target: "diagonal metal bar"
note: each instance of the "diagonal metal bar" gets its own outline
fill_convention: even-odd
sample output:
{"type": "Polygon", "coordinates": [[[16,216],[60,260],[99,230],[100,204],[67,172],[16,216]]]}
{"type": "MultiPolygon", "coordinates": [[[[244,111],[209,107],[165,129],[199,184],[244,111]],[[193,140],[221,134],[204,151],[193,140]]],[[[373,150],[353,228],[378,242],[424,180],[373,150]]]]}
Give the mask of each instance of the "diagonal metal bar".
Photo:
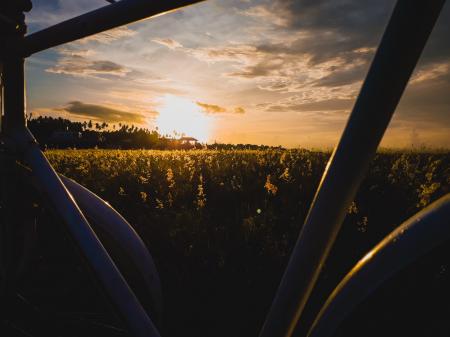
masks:
{"type": "Polygon", "coordinates": [[[347,212],[349,205],[353,199],[379,144],[438,17],[445,0],[424,1],[420,0],[398,0],[380,44],[341,138],[328,164],[302,230],[300,234],[259,337],[291,337],[293,333],[347,212]]]}
{"type": "Polygon", "coordinates": [[[11,47],[11,52],[20,54],[20,56],[27,57],[34,53],[79,39],[114,28],[154,16],[178,9],[182,7],[203,1],[204,0],[122,0],[74,18],[55,25],[25,37],[23,43],[11,47]]]}

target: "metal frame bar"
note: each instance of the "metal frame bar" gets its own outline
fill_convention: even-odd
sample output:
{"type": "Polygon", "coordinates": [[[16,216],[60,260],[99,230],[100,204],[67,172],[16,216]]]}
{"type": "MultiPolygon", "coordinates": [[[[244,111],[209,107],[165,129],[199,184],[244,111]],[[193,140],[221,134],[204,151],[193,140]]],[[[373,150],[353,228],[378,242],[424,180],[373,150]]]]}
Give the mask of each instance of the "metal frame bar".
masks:
{"type": "Polygon", "coordinates": [[[151,316],[154,323],[160,326],[162,322],[162,309],[163,305],[162,292],[160,280],[155,264],[152,257],[144,243],[132,226],[110,205],[98,196],[75,181],[62,175],[59,175],[63,183],[72,195],[83,212],[89,220],[93,220],[94,229],[99,228],[110,236],[132,261],[144,280],[147,290],[151,297],[151,316]]]}
{"type": "MultiPolygon", "coordinates": [[[[420,0],[398,0],[391,18],[340,141],[329,162],[298,240],[261,333],[259,337],[291,337],[314,286],[323,264],[334,241],[350,204],[385,131],[443,5],[445,0],[424,1],[420,0]]],[[[0,56],[3,63],[5,120],[2,126],[2,134],[10,138],[31,167],[46,194],[62,217],[95,272],[126,319],[135,336],[160,336],[91,228],[72,196],[39,149],[33,137],[26,128],[24,116],[24,93],[23,58],[40,51],[129,23],[195,3],[201,0],[168,0],[156,2],[149,0],[122,0],[25,37],[19,36],[8,40],[8,47],[0,56]]]]}
{"type": "Polygon", "coordinates": [[[2,128],[1,132],[6,133],[6,134],[11,130],[25,126],[25,101],[24,64],[24,59],[20,57],[6,57],[3,62],[3,94],[4,114],[3,119],[1,124],[2,128]]]}
{"type": "Polygon", "coordinates": [[[397,272],[413,262],[450,238],[450,194],[448,194],[415,215],[398,227],[362,258],[334,290],[319,313],[309,332],[307,337],[330,337],[344,319],[351,313],[354,308],[372,293],[385,281],[397,272]]]}
{"type": "Polygon", "coordinates": [[[11,46],[13,52],[26,57],[37,52],[66,43],[130,23],[166,13],[178,9],[182,7],[200,2],[205,0],[161,0],[157,1],[147,0],[122,0],[66,21],[27,36],[21,44],[11,46]]]}
{"type": "Polygon", "coordinates": [[[28,164],[31,169],[35,183],[47,198],[63,221],[89,266],[105,289],[113,303],[133,334],[138,337],[159,337],[158,331],[122,275],[100,241],[74,199],[40,149],[32,134],[24,127],[15,131],[11,136],[16,145],[23,161],[28,164]]]}
{"type": "Polygon", "coordinates": [[[36,183],[60,216],[84,257],[135,337],[159,337],[158,331],[96,235],[72,196],[42,152],[33,136],[26,127],[25,110],[24,58],[36,52],[132,22],[179,8],[179,7],[198,2],[200,0],[175,0],[155,2],[147,0],[123,0],[59,24],[23,38],[24,27],[20,26],[2,41],[9,46],[0,53],[0,61],[3,65],[3,78],[4,94],[2,98],[4,105],[4,119],[1,125],[1,135],[8,140],[18,157],[29,165],[36,183]]]}
{"type": "Polygon", "coordinates": [[[304,225],[302,229],[259,337],[291,337],[294,331],[328,254],[333,244],[350,205],[373,157],[429,36],[442,8],[445,0],[426,1],[420,0],[399,0],[396,5],[361,90],[352,111],[342,136],[328,164],[304,225]]]}

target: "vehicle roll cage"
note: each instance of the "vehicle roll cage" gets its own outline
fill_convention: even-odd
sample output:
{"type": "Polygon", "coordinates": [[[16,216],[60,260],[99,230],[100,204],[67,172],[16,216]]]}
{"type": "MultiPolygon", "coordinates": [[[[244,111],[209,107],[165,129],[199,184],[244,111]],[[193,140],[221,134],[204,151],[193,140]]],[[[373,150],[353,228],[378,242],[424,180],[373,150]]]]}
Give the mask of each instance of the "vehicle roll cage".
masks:
{"type": "MultiPolygon", "coordinates": [[[[268,315],[259,337],[292,337],[330,250],[339,231],[349,206],[353,200],[427,41],[446,0],[398,0],[338,144],[330,158],[268,315]]],[[[137,256],[146,256],[148,263],[153,263],[140,239],[126,221],[90,192],[64,178],[60,178],[46,158],[32,134],[26,127],[25,108],[24,59],[37,52],[127,24],[196,3],[201,0],[137,0],[107,1],[111,4],[29,35],[25,36],[26,26],[22,12],[30,10],[31,1],[22,0],[6,5],[0,5],[0,55],[3,115],[1,125],[2,151],[13,152],[17,159],[26,163],[50,203],[56,210],[96,276],[108,294],[133,335],[139,337],[159,337],[159,332],[93,230],[81,206],[87,200],[96,200],[102,212],[93,214],[102,221],[114,223],[112,231],[126,233],[131,239],[126,243],[137,256]]],[[[369,295],[389,276],[450,237],[450,194],[448,194],[400,226],[364,257],[335,289],[312,324],[307,335],[317,337],[331,336],[347,312],[369,295]],[[370,284],[363,290],[360,284],[370,284]]],[[[149,287],[160,287],[158,281],[149,287]]],[[[147,267],[141,264],[143,274],[147,267]]],[[[153,265],[147,272],[153,274],[153,265]]],[[[4,238],[0,238],[0,244],[4,244],[4,238]]]]}

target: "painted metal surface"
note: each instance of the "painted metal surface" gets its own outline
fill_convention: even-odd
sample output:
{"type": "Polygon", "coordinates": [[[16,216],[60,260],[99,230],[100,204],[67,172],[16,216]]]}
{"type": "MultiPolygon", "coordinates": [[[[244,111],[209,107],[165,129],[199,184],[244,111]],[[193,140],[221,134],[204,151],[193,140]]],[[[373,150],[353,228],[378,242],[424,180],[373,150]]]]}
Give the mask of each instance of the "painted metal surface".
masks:
{"type": "MultiPolygon", "coordinates": [[[[261,333],[260,337],[291,337],[294,331],[330,249],[336,237],[349,205],[352,200],[391,118],[437,18],[445,0],[424,1],[420,0],[399,0],[390,21],[340,141],[328,165],[276,296],[261,333]]],[[[2,135],[12,142],[20,158],[29,164],[40,187],[64,221],[68,229],[84,254],[94,273],[98,277],[127,323],[135,337],[157,337],[159,333],[109,256],[72,196],[38,147],[33,137],[25,127],[24,100],[23,57],[49,48],[200,1],[196,0],[173,0],[161,1],[139,0],[123,0],[30,35],[24,38],[22,29],[8,39],[8,48],[2,48],[0,59],[3,64],[4,86],[5,123],[2,127],[2,135]]],[[[331,299],[314,327],[320,327],[335,303],[337,299],[331,299]]],[[[345,282],[357,280],[356,276],[344,282],[337,294],[345,294],[348,289],[345,282]]],[[[97,218],[118,219],[117,215],[96,214],[97,218]]],[[[114,236],[126,227],[115,226],[114,236]]],[[[82,191],[82,201],[90,194],[82,191]]],[[[390,270],[380,270],[380,275],[390,270]]]]}
{"type": "Polygon", "coordinates": [[[148,290],[151,296],[153,312],[157,317],[152,317],[152,321],[161,322],[162,318],[162,309],[163,305],[161,285],[158,273],[154,263],[153,259],[144,243],[138,234],[128,222],[113,207],[98,196],[73,180],[61,175],[60,176],[61,180],[75,199],[81,209],[88,219],[94,219],[91,225],[98,226],[114,239],[114,243],[118,245],[124,253],[128,255],[144,279],[148,290]]]}
{"type": "Polygon", "coordinates": [[[443,197],[412,217],[397,228],[361,259],[339,284],[330,296],[319,313],[307,337],[330,337],[340,324],[352,310],[395,273],[425,254],[435,247],[450,239],[450,193],[443,197]]]}
{"type": "Polygon", "coordinates": [[[296,244],[261,333],[259,337],[288,337],[292,336],[328,254],[333,244],[350,205],[373,157],[429,36],[439,15],[445,0],[428,1],[418,0],[399,0],[394,10],[341,138],[328,164],[309,212],[296,244]]]}

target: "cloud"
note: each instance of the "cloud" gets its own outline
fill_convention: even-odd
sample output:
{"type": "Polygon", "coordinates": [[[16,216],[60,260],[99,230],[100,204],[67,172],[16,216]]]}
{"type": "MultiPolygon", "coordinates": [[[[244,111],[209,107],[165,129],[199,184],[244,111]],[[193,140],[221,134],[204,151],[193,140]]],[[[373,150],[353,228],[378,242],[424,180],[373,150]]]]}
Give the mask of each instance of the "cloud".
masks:
{"type": "Polygon", "coordinates": [[[127,26],[124,26],[113,29],[97,34],[90,36],[78,41],[79,44],[84,44],[90,42],[95,42],[99,43],[108,44],[120,39],[134,36],[137,32],[128,28],[127,26]]]}
{"type": "Polygon", "coordinates": [[[305,31],[300,34],[296,34],[297,38],[277,41],[264,40],[260,43],[251,44],[237,43],[230,43],[213,47],[204,47],[190,48],[184,47],[177,41],[170,39],[158,39],[154,41],[170,48],[179,50],[199,60],[210,64],[227,63],[229,70],[221,74],[226,77],[256,82],[257,87],[262,90],[274,91],[282,93],[303,91],[309,87],[325,86],[330,88],[358,83],[363,79],[375,50],[373,47],[360,47],[348,50],[342,47],[344,43],[342,38],[336,40],[334,34],[325,34],[324,39],[320,40],[310,32],[305,31]],[[343,49],[339,52],[333,49],[337,44],[343,49]],[[335,46],[328,51],[324,46],[335,46]]]}
{"type": "Polygon", "coordinates": [[[326,75],[320,78],[314,82],[314,86],[325,87],[338,87],[353,84],[362,80],[367,72],[367,64],[363,63],[359,64],[352,64],[342,67],[337,67],[337,69],[331,71],[326,75]]]}
{"type": "Polygon", "coordinates": [[[262,19],[267,22],[270,23],[274,24],[278,26],[285,27],[288,25],[288,20],[284,17],[283,17],[272,11],[270,9],[268,6],[261,5],[257,5],[249,8],[245,10],[241,11],[241,14],[251,17],[262,19]]]}
{"type": "Polygon", "coordinates": [[[226,109],[222,107],[217,105],[204,103],[198,102],[195,103],[202,108],[203,112],[215,114],[216,113],[223,113],[227,111],[226,109]]]}
{"type": "MultiPolygon", "coordinates": [[[[284,29],[290,29],[294,35],[300,32],[309,32],[311,37],[305,47],[310,49],[315,58],[327,58],[334,53],[339,53],[367,47],[373,47],[377,46],[395,5],[396,1],[392,0],[345,0],[341,1],[329,0],[274,0],[262,5],[257,5],[242,11],[242,15],[258,18],[265,23],[269,22],[282,25],[284,29]]],[[[425,63],[434,62],[439,62],[450,57],[450,43],[448,43],[448,32],[450,28],[450,7],[448,3],[444,8],[429,40],[423,58],[425,63]]]]}
{"type": "Polygon", "coordinates": [[[159,44],[169,48],[173,50],[178,48],[182,48],[183,46],[179,42],[169,38],[154,38],[156,39],[152,39],[152,41],[159,44]]]}
{"type": "Polygon", "coordinates": [[[131,70],[117,63],[107,60],[96,60],[91,58],[90,55],[95,54],[89,50],[76,50],[62,49],[58,51],[62,55],[54,66],[46,69],[47,72],[61,74],[65,74],[80,77],[88,77],[105,78],[105,76],[114,76],[123,77],[127,75],[131,70]]]}
{"type": "Polygon", "coordinates": [[[368,68],[368,64],[374,52],[374,48],[362,48],[331,56],[320,60],[316,59],[300,40],[309,39],[309,35],[307,34],[294,41],[277,43],[268,43],[256,45],[240,44],[195,49],[183,48],[184,52],[200,60],[208,63],[227,62],[231,63],[231,70],[222,74],[227,77],[250,81],[256,81],[257,87],[263,90],[284,92],[296,92],[303,91],[307,87],[317,86],[336,87],[343,85],[348,85],[359,82],[363,79],[368,68]]]}
{"type": "Polygon", "coordinates": [[[73,115],[85,117],[107,122],[116,123],[120,122],[124,123],[128,123],[145,124],[146,122],[145,118],[143,114],[130,112],[107,106],[101,105],[84,103],[80,101],[73,101],[66,104],[68,105],[58,110],[66,112],[73,115]]]}
{"type": "Polygon", "coordinates": [[[429,81],[434,80],[443,80],[447,79],[447,82],[450,82],[450,62],[443,63],[435,63],[422,68],[417,71],[412,77],[409,84],[417,84],[421,82],[429,81]]]}
{"type": "Polygon", "coordinates": [[[354,100],[350,99],[331,98],[333,99],[319,100],[321,101],[299,103],[293,102],[280,102],[274,105],[269,105],[264,108],[266,111],[277,112],[285,112],[289,111],[300,112],[342,112],[349,111],[354,103],[354,100]]]}
{"type": "MultiPolygon", "coordinates": [[[[347,0],[343,1],[323,0],[276,0],[241,10],[242,15],[260,19],[262,23],[274,23],[276,27],[271,31],[275,38],[262,40],[244,61],[235,58],[234,62],[241,62],[227,75],[238,78],[259,80],[258,87],[263,90],[286,92],[299,92],[309,86],[335,88],[359,83],[363,80],[396,1],[390,0],[373,1],[369,0],[347,0]],[[277,38],[287,31],[296,38],[283,39],[277,38]]],[[[450,46],[444,32],[448,32],[450,28],[450,11],[446,6],[429,40],[420,64],[426,71],[417,75],[414,81],[429,80],[433,77],[449,74],[449,69],[442,64],[450,64],[450,46]],[[437,64],[441,66],[432,72],[429,67],[437,64]]],[[[250,46],[241,46],[241,49],[249,50],[250,46]]],[[[210,52],[208,56],[215,55],[210,52]]]]}
{"type": "Polygon", "coordinates": [[[218,105],[204,103],[200,102],[196,102],[197,105],[203,109],[201,110],[205,113],[211,114],[230,113],[241,114],[245,113],[245,109],[242,107],[236,107],[232,109],[228,109],[220,106],[218,105]]]}
{"type": "Polygon", "coordinates": [[[252,60],[258,59],[263,56],[256,46],[241,44],[232,44],[232,45],[213,47],[199,48],[195,49],[191,48],[185,48],[182,50],[200,60],[208,63],[225,62],[241,63],[246,64],[251,63],[252,60]]]}

